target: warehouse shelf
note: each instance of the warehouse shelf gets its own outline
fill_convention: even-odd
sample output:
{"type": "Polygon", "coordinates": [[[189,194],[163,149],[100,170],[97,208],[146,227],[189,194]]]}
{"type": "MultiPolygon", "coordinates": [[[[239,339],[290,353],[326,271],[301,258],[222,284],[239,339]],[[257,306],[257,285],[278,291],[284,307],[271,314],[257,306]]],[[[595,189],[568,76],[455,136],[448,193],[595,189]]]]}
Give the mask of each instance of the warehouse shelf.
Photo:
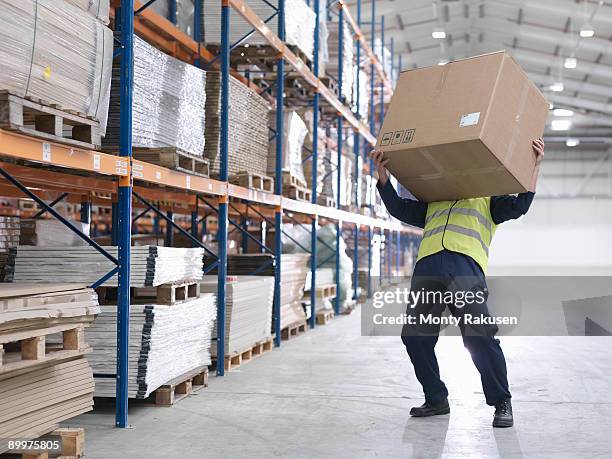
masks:
{"type": "MultiPolygon", "coordinates": [[[[317,63],[312,70],[282,41],[283,32],[274,33],[243,0],[222,0],[222,42],[220,54],[215,55],[205,48],[199,40],[184,33],[168,20],[148,8],[152,1],[114,0],[111,11],[118,32],[115,54],[121,58],[120,155],[72,147],[0,129],[0,156],[19,160],[19,164],[0,162],[0,172],[8,183],[0,183],[0,195],[15,197],[25,194],[53,216],[68,224],[52,207],[62,199],[74,204],[84,203],[112,207],[111,243],[119,246],[117,269],[119,276],[118,320],[117,326],[118,348],[116,426],[127,427],[127,350],[129,323],[129,276],[132,224],[137,224],[136,220],[150,211],[166,223],[155,226],[170,232],[174,228],[191,237],[194,244],[206,248],[198,239],[198,223],[213,213],[217,214],[216,230],[219,243],[218,262],[218,291],[219,361],[223,361],[224,315],[228,227],[237,216],[255,221],[267,220],[274,229],[274,252],[276,256],[274,306],[276,345],[280,345],[280,262],[282,226],[285,221],[311,225],[312,258],[316,260],[317,230],[319,222],[336,222],[337,244],[346,225],[355,231],[355,256],[361,230],[370,240],[375,232],[397,234],[396,253],[401,249],[400,237],[418,237],[421,231],[399,223],[341,210],[339,204],[334,208],[317,204],[316,189],[311,202],[304,202],[282,196],[280,163],[276,163],[276,192],[268,193],[231,184],[227,179],[228,135],[228,83],[230,74],[253,89],[260,88],[230,66],[229,10],[235,10],[266,38],[271,47],[278,51],[276,83],[277,132],[282,132],[284,62],[288,62],[314,90],[313,109],[318,114],[320,97],[337,111],[339,139],[315,136],[311,160],[316,165],[319,142],[333,148],[340,158],[344,142],[342,121],[346,121],[355,134],[355,155],[361,158],[362,152],[358,138],[374,146],[376,125],[373,112],[369,126],[343,102],[341,86],[339,98],[319,79],[317,63]],[[221,170],[219,180],[172,170],[132,158],[131,144],[133,43],[134,32],[168,54],[195,65],[212,64],[211,68],[220,70],[222,77],[221,170]],[[191,229],[186,228],[188,221],[175,222],[171,213],[190,215],[191,229]]],[[[352,27],[358,43],[363,49],[385,90],[391,90],[391,84],[381,64],[365,41],[358,24],[351,16],[344,2],[338,3],[340,23],[346,19],[352,27]]],[[[313,328],[316,308],[316,263],[312,263],[311,310],[313,328]]],[[[277,158],[282,157],[282,143],[276,133],[277,158]]],[[[279,0],[279,24],[284,16],[284,0],[279,0]]],[[[156,219],[148,219],[140,227],[149,228],[156,219]]],[[[103,224],[102,215],[88,220],[103,224]]],[[[339,262],[339,251],[336,249],[336,268],[339,262]]],[[[317,62],[318,42],[313,61],[317,62]]],[[[373,91],[370,106],[375,107],[373,91]]],[[[223,365],[216,372],[223,376],[223,365]]],[[[316,166],[312,170],[316,184],[316,166]]],[[[358,263],[355,257],[355,280],[358,263]]],[[[315,132],[319,132],[315,116],[315,132]]]]}
{"type": "Polygon", "coordinates": [[[393,86],[389,75],[386,74],[382,64],[367,42],[360,26],[351,14],[349,8],[344,0],[338,0],[338,8],[343,10],[344,18],[350,25],[354,33],[356,38],[359,42],[371,64],[372,64],[384,86],[385,90],[392,94],[393,90],[393,86]]]}

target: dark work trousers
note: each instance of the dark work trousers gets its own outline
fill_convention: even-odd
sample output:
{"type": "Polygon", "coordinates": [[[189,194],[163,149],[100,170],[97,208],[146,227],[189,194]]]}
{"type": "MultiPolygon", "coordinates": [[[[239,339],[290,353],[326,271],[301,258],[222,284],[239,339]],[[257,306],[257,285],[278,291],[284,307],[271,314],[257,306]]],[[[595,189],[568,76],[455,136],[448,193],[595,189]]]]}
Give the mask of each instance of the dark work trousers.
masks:
{"type": "MultiPolygon", "coordinates": [[[[447,307],[452,315],[461,319],[466,313],[472,316],[489,316],[486,303],[488,294],[484,273],[472,258],[459,253],[444,250],[419,260],[415,267],[411,287],[411,291],[437,292],[438,296],[432,294],[427,302],[420,301],[413,305],[408,304],[407,315],[415,317],[416,325],[405,325],[402,331],[402,339],[414,367],[416,375],[423,388],[426,401],[436,404],[448,397],[448,390],[440,377],[440,372],[434,348],[438,340],[440,325],[422,324],[420,318],[429,315],[439,317],[445,315],[447,307]],[[454,300],[468,291],[474,292],[474,296],[480,291],[480,298],[484,297],[484,302],[474,301],[470,304],[463,304],[457,301],[450,305],[447,301],[452,292],[454,300]],[[446,295],[442,303],[438,302],[442,295],[446,295]]],[[[505,358],[498,340],[494,337],[498,330],[497,325],[474,325],[459,321],[464,344],[480,374],[487,405],[494,405],[498,402],[511,396],[509,391],[505,358]]]]}

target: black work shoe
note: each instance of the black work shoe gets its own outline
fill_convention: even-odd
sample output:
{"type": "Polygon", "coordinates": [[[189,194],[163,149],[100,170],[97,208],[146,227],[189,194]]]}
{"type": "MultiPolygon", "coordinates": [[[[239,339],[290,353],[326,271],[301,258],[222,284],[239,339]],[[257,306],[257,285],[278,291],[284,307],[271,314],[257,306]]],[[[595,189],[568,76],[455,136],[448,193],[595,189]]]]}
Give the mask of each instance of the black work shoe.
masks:
{"type": "Polygon", "coordinates": [[[410,415],[416,417],[425,417],[439,415],[450,414],[450,407],[447,399],[444,399],[443,401],[437,404],[431,404],[427,401],[419,407],[413,407],[410,411],[410,415]]]}
{"type": "Polygon", "coordinates": [[[513,413],[510,398],[508,398],[495,404],[495,408],[496,406],[494,417],[493,424],[492,422],[493,427],[513,427],[513,413]]]}

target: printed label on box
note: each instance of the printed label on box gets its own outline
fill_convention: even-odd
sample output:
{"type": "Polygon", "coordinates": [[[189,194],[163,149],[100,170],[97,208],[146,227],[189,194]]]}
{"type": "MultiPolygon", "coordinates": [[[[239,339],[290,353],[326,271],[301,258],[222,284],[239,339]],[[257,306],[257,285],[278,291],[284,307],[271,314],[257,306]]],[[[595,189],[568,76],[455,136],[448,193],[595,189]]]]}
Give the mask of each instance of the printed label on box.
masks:
{"type": "Polygon", "coordinates": [[[462,116],[460,122],[460,127],[466,127],[476,125],[478,124],[480,115],[480,112],[473,112],[475,113],[471,113],[463,115],[462,116]]]}
{"type": "Polygon", "coordinates": [[[405,131],[396,131],[393,136],[392,145],[396,145],[401,143],[405,131]]]}
{"type": "Polygon", "coordinates": [[[407,129],[404,133],[402,140],[402,143],[406,144],[407,143],[411,143],[414,137],[415,131],[415,129],[407,129]]]}
{"type": "Polygon", "coordinates": [[[384,133],[381,140],[381,146],[387,146],[390,144],[393,137],[393,132],[386,132],[388,133],[384,133]]]}

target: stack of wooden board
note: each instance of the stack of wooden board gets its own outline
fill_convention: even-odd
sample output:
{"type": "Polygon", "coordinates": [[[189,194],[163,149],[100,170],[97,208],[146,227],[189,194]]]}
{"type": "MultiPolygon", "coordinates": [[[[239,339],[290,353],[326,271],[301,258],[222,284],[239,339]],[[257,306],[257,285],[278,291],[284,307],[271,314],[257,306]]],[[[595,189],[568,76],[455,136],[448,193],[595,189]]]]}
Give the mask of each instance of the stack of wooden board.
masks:
{"type": "Polygon", "coordinates": [[[0,287],[0,395],[0,453],[8,450],[8,439],[33,439],[52,431],[58,423],[92,409],[94,384],[92,371],[84,355],[91,350],[84,340],[84,328],[89,326],[99,311],[97,297],[94,291],[81,285],[69,284],[5,284],[0,287]]]}
{"type": "MultiPolygon", "coordinates": [[[[230,175],[245,172],[262,175],[266,175],[269,140],[269,135],[267,123],[270,109],[269,104],[256,92],[234,78],[230,76],[229,129],[228,171],[230,175]]],[[[218,176],[220,169],[221,86],[220,72],[208,72],[206,87],[206,131],[205,156],[210,162],[210,170],[211,176],[218,176]]]]}
{"type": "MultiPolygon", "coordinates": [[[[145,150],[158,151],[175,151],[200,157],[204,154],[205,132],[206,73],[202,70],[178,60],[158,50],[140,38],[134,37],[134,76],[133,131],[133,145],[136,157],[144,155],[145,150]]],[[[105,150],[118,151],[120,130],[119,110],[120,94],[120,70],[118,61],[113,70],[108,129],[103,145],[105,150]]]]}
{"type": "MultiPolygon", "coordinates": [[[[211,334],[216,315],[215,294],[203,294],[198,297],[170,305],[152,304],[132,304],[130,312],[129,365],[128,394],[130,398],[144,399],[148,397],[153,391],[169,381],[193,370],[208,366],[211,362],[211,334]]],[[[110,374],[114,373],[116,368],[116,345],[117,309],[116,305],[101,305],[102,312],[92,327],[87,330],[86,335],[88,342],[95,348],[89,358],[95,373],[110,374]]],[[[115,397],[115,379],[100,378],[96,380],[95,396],[108,397],[115,397]]]]}
{"type": "MultiPolygon", "coordinates": [[[[301,253],[282,254],[281,259],[281,327],[300,321],[304,321],[306,317],[302,306],[302,302],[310,255],[301,253]]],[[[227,271],[229,275],[246,276],[256,275],[261,276],[274,276],[275,265],[273,256],[268,254],[243,254],[228,256],[228,262],[227,271]]],[[[211,258],[205,258],[205,265],[211,264],[211,258]]]]}
{"type": "MultiPolygon", "coordinates": [[[[225,355],[230,356],[244,351],[271,338],[271,324],[274,287],[274,278],[267,276],[238,276],[228,278],[226,290],[225,350],[225,355]]],[[[217,276],[204,276],[201,286],[204,292],[217,292],[217,276]]],[[[212,344],[211,351],[213,356],[217,355],[216,339],[212,344]]],[[[213,332],[213,338],[217,337],[216,325],[213,332]]]]}
{"type": "Polygon", "coordinates": [[[6,267],[11,264],[9,260],[10,256],[10,249],[17,247],[19,245],[20,235],[20,217],[0,216],[0,282],[5,281],[10,281],[12,278],[12,273],[10,268],[7,273],[6,267]]]}
{"type": "MultiPolygon", "coordinates": [[[[33,282],[52,282],[60,277],[66,281],[94,283],[114,268],[114,264],[91,246],[75,247],[41,247],[19,246],[16,252],[14,272],[14,281],[33,282]]],[[[190,279],[194,280],[202,278],[202,257],[205,251],[200,248],[177,248],[153,246],[133,246],[131,253],[131,285],[135,287],[154,286],[190,279]]],[[[119,254],[116,246],[106,246],[106,250],[115,257],[119,254]]],[[[108,286],[117,285],[117,274],[103,284],[108,286]]]]}
{"type": "Polygon", "coordinates": [[[3,65],[0,75],[0,87],[20,97],[42,101],[46,105],[76,112],[85,117],[93,118],[100,123],[102,132],[105,128],[108,107],[113,50],[112,31],[104,25],[108,18],[108,2],[71,0],[0,0],[0,61],[3,65]],[[91,13],[95,7],[96,14],[91,13]]]}

